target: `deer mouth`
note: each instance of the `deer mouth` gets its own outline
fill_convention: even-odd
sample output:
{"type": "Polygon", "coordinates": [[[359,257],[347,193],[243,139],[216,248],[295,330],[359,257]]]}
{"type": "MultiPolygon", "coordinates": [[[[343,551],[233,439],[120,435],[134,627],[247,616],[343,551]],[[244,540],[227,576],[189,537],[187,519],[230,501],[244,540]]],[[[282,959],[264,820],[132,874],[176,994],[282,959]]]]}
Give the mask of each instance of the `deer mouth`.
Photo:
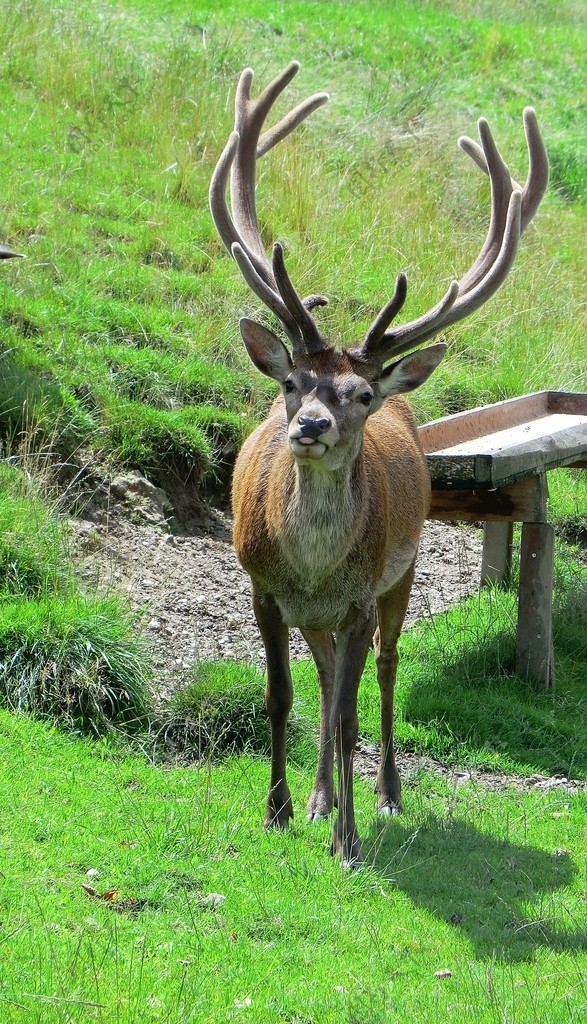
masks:
{"type": "Polygon", "coordinates": [[[304,435],[297,437],[289,437],[290,448],[296,459],[300,460],[321,459],[328,450],[328,445],[317,438],[314,438],[304,435]]]}

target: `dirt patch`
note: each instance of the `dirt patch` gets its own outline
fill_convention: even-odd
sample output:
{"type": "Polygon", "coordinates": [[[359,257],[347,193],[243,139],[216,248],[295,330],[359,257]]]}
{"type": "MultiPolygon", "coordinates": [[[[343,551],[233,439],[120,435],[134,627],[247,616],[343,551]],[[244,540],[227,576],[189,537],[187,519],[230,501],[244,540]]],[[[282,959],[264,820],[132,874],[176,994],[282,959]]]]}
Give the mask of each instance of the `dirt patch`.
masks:
{"type": "MultiPolygon", "coordinates": [[[[174,524],[174,533],[169,528],[169,505],[163,492],[135,473],[112,480],[108,505],[88,511],[89,519],[71,519],[73,547],[80,574],[86,589],[121,593],[141,616],[143,629],[152,642],[159,694],[166,696],[183,683],[195,662],[218,659],[245,659],[263,666],[264,653],[251,608],[249,579],[237,562],[231,542],[231,522],[228,512],[210,509],[183,529],[174,524]]],[[[406,625],[444,609],[478,589],[482,542],[481,531],[470,527],[428,522],[424,530],[406,625]]],[[[293,630],[290,645],[292,658],[309,655],[302,636],[293,630]]]]}
{"type": "MultiPolygon", "coordinates": [[[[587,782],[562,776],[545,776],[537,773],[524,777],[517,775],[471,768],[467,769],[447,765],[433,758],[421,755],[407,753],[396,755],[396,761],[403,783],[408,785],[417,779],[418,775],[424,771],[442,775],[455,789],[467,782],[471,782],[493,791],[502,791],[513,788],[525,792],[559,793],[569,795],[587,791],[587,782]]],[[[355,752],[354,768],[357,774],[368,781],[375,781],[379,757],[379,746],[360,741],[355,752]]]]}

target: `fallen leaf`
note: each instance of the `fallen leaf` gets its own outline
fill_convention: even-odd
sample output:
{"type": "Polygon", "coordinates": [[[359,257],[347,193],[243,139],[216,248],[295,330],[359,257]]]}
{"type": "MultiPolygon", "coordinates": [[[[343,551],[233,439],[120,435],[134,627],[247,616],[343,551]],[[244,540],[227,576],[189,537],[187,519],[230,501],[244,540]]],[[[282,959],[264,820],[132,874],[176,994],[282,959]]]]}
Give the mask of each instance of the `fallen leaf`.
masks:
{"type": "Polygon", "coordinates": [[[116,887],[112,889],[104,892],[105,893],[98,894],[98,898],[102,900],[109,901],[115,901],[118,899],[119,891],[116,887]]]}
{"type": "Polygon", "coordinates": [[[89,897],[111,902],[117,900],[119,892],[120,891],[116,888],[100,893],[93,887],[82,882],[82,887],[83,889],[89,897]]]}

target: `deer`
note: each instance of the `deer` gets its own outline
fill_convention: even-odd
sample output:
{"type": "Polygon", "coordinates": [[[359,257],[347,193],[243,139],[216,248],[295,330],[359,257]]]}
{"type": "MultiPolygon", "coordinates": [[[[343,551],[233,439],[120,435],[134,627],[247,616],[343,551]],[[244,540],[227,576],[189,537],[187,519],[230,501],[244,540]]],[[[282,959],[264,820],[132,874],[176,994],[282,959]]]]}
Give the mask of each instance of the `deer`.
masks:
{"type": "Polygon", "coordinates": [[[401,783],[395,760],[393,735],[394,691],[398,662],[397,644],[407,609],[420,537],[429,507],[431,482],[414,415],[405,395],[422,385],[442,361],[448,345],[442,340],[422,349],[421,345],[480,308],[504,282],[516,258],[520,237],[537,210],[548,183],[548,159],[533,108],[522,112],[530,167],[525,185],[518,186],[501,156],[485,119],[478,120],[480,144],[464,136],[458,144],[489,177],[491,194],[490,223],[484,243],[469,269],[432,308],[406,323],[392,326],[407,297],[407,275],[398,273],[392,297],[383,306],[361,343],[339,348],[326,338],[313,311],[329,301],[322,295],[299,296],[286,269],[283,246],[276,240],[269,258],[263,243],[256,210],[256,163],[330,97],[317,92],[294,107],[270,128],[265,128],[268,115],[301,66],[294,60],[254,99],[251,94],[254,71],[245,68],[236,87],[234,127],[211,176],[209,206],[219,235],[250,289],[276,319],[288,343],[265,323],[243,317],[239,331],[253,365],[281,389],[265,420],[246,439],[235,462],[232,485],[233,541],[238,559],[251,580],[253,609],[266,655],[265,703],[270,726],[271,766],[264,826],[284,830],[294,814],[286,770],[286,731],[293,695],[289,656],[289,629],[299,627],[315,662],[320,688],[320,721],[317,771],[306,809],[310,822],[328,818],[337,806],[330,851],[347,867],[358,867],[364,858],[354,813],[353,762],[358,736],[357,694],[369,650],[373,644],[380,697],[381,747],[375,787],[379,815],[395,815],[402,810],[401,783]]]}

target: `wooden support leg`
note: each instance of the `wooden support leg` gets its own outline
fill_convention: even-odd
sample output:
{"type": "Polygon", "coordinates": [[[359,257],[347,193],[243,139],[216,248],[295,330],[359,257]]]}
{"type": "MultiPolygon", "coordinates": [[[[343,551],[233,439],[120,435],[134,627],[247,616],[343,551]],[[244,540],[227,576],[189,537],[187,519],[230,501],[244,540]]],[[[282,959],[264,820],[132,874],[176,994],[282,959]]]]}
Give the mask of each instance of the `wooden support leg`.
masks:
{"type": "Polygon", "coordinates": [[[552,637],[552,606],[554,539],[554,528],[546,523],[524,523],[522,527],[516,656],[516,670],[522,677],[535,679],[550,687],[554,687],[554,675],[552,637]]]}
{"type": "Polygon", "coordinates": [[[513,534],[513,522],[496,520],[486,522],[484,526],[484,534],[481,577],[481,585],[496,584],[504,584],[508,581],[511,570],[513,534]]]}

